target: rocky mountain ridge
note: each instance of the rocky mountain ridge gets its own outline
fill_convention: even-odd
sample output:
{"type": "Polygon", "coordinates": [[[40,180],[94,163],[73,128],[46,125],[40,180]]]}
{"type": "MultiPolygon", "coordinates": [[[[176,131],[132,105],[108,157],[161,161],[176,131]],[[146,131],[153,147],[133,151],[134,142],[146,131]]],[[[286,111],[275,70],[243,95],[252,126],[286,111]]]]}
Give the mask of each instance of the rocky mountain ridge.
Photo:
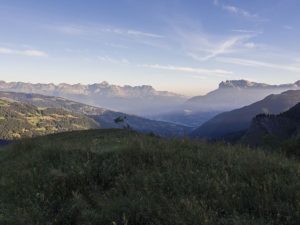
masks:
{"type": "Polygon", "coordinates": [[[144,116],[154,114],[158,114],[162,112],[168,111],[181,104],[187,99],[181,95],[165,91],[156,91],[153,87],[148,85],[134,86],[125,85],[125,86],[112,85],[106,82],[92,84],[88,85],[78,84],[70,84],[62,83],[57,85],[53,84],[35,84],[20,82],[10,82],[0,81],[0,91],[4,91],[28,93],[32,93],[66,98],[75,101],[95,106],[137,115],[144,116]]]}
{"type": "Polygon", "coordinates": [[[143,98],[149,96],[163,96],[170,97],[168,96],[184,97],[181,95],[165,91],[159,91],[155,90],[152,86],[148,85],[134,86],[126,85],[122,86],[109,84],[108,82],[104,81],[100,83],[88,84],[88,85],[77,83],[79,84],[71,84],[63,83],[57,84],[50,83],[46,84],[40,83],[11,82],[10,82],[0,81],[0,89],[7,91],[13,91],[29,93],[52,93],[54,95],[60,92],[64,92],[66,94],[91,95],[101,95],[111,97],[120,97],[143,98]]]}
{"type": "Polygon", "coordinates": [[[300,90],[300,81],[290,84],[271,85],[262,83],[258,83],[245,80],[227,80],[219,84],[219,88],[203,96],[196,96],[188,100],[185,104],[185,108],[195,112],[196,111],[204,112],[215,111],[228,111],[239,108],[243,107],[261,100],[262,99],[271,94],[278,94],[290,90],[300,90]]]}
{"type": "Polygon", "coordinates": [[[300,88],[300,80],[293,83],[287,84],[273,85],[262,83],[253,82],[246,80],[228,80],[221,82],[219,85],[219,89],[226,88],[289,88],[291,89],[300,88]]]}

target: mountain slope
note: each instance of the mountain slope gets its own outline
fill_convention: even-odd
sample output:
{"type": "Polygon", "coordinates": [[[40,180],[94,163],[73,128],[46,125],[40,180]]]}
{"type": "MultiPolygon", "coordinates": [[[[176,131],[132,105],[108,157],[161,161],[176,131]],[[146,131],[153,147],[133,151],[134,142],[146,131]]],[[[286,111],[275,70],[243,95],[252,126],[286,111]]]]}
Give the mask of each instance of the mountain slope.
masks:
{"type": "Polygon", "coordinates": [[[34,93],[53,96],[61,97],[92,105],[111,109],[115,111],[120,111],[132,114],[144,115],[157,114],[161,112],[167,111],[179,104],[183,103],[186,99],[184,96],[164,91],[157,91],[151,86],[146,85],[138,86],[131,86],[127,85],[123,86],[111,85],[109,83],[105,82],[88,85],[76,84],[72,85],[68,84],[60,84],[56,85],[52,84],[36,84],[20,82],[8,82],[0,81],[0,91],[20,92],[27,93],[34,93]]]}
{"type": "Polygon", "coordinates": [[[27,104],[17,102],[13,102],[5,100],[0,99],[0,139],[5,140],[10,140],[47,134],[66,131],[79,130],[91,129],[100,128],[100,125],[92,119],[87,117],[83,115],[73,113],[62,109],[46,108],[38,108],[34,106],[27,104]]]}
{"type": "Polygon", "coordinates": [[[145,224],[168,225],[192,225],[199,224],[216,225],[239,225],[243,224],[260,225],[269,225],[282,224],[297,225],[300,221],[300,192],[299,188],[300,180],[299,161],[287,159],[278,154],[266,154],[259,151],[224,145],[213,145],[185,140],[166,140],[122,130],[96,130],[58,134],[25,141],[0,149],[1,171],[0,190],[6,190],[0,192],[0,224],[72,224],[76,225],[117,224],[140,225],[145,224]]]}
{"type": "Polygon", "coordinates": [[[290,90],[296,90],[300,89],[300,81],[298,81],[293,84],[271,85],[260,83],[251,82],[246,80],[231,80],[223,82],[219,83],[219,88],[211,92],[204,96],[197,96],[190,99],[186,102],[186,107],[194,110],[209,111],[226,111],[242,107],[256,102],[262,99],[271,94],[278,94],[290,90]]]}
{"type": "Polygon", "coordinates": [[[252,121],[251,125],[242,139],[242,143],[244,143],[253,146],[263,146],[270,145],[277,146],[284,141],[296,137],[300,134],[300,103],[287,111],[278,115],[266,115],[264,114],[256,116],[252,121]]]}
{"type": "Polygon", "coordinates": [[[0,99],[7,99],[11,101],[17,101],[33,105],[37,107],[44,108],[58,108],[66,110],[74,113],[81,114],[90,118],[91,118],[101,125],[101,128],[122,128],[127,125],[134,130],[147,133],[152,132],[159,135],[167,137],[178,136],[182,136],[186,135],[190,132],[191,128],[175,124],[164,122],[147,119],[140,117],[119,112],[116,112],[101,108],[95,107],[58,97],[40,95],[38,94],[32,94],[9,92],[0,92],[0,99]],[[124,123],[117,124],[115,121],[116,118],[126,118],[124,123]]]}
{"type": "Polygon", "coordinates": [[[256,115],[264,113],[269,114],[277,114],[285,111],[289,109],[295,105],[300,102],[300,90],[296,90],[294,91],[288,91],[281,94],[271,95],[260,101],[245,107],[228,112],[222,113],[218,115],[212,119],[208,121],[198,128],[194,130],[191,134],[192,137],[214,139],[223,138],[230,134],[243,131],[248,129],[251,123],[251,121],[256,115]]]}
{"type": "Polygon", "coordinates": [[[190,99],[176,109],[163,114],[158,115],[152,118],[172,122],[176,122],[187,126],[198,127],[218,114],[226,111],[230,111],[256,102],[271,94],[277,94],[289,90],[295,90],[300,89],[300,81],[293,83],[295,84],[271,85],[252,82],[245,80],[230,80],[220,83],[218,89],[214,90],[203,96],[197,96],[190,99]]]}

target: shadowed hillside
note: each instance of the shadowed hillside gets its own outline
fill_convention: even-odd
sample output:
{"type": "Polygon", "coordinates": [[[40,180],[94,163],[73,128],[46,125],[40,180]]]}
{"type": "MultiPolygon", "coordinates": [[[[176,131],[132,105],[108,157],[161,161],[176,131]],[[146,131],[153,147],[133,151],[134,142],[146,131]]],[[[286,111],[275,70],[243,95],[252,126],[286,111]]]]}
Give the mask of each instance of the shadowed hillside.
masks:
{"type": "MultiPolygon", "coordinates": [[[[268,148],[272,147],[273,149],[276,148],[283,147],[283,152],[287,146],[282,146],[290,143],[289,142],[299,139],[300,133],[300,103],[287,111],[278,115],[268,115],[264,114],[258,115],[253,119],[250,127],[245,134],[242,139],[242,143],[247,144],[253,146],[263,146],[268,148]]],[[[298,155],[300,156],[300,151],[298,155]]]]}
{"type": "Polygon", "coordinates": [[[248,106],[228,112],[222,113],[216,116],[199,127],[192,132],[191,136],[199,138],[218,139],[222,139],[232,134],[241,132],[246,130],[250,127],[252,119],[257,115],[262,113],[269,114],[277,114],[286,111],[300,102],[300,93],[299,89],[294,91],[288,91],[281,94],[275,95],[270,95],[264,99],[248,106]]]}
{"type": "Polygon", "coordinates": [[[296,225],[300,223],[300,182],[299,161],[288,160],[280,155],[261,152],[240,147],[232,147],[219,144],[212,145],[184,140],[166,140],[151,136],[147,136],[123,130],[94,130],[59,134],[28,140],[0,149],[1,171],[0,190],[6,190],[0,192],[0,224],[67,224],[80,225],[84,224],[141,225],[149,224],[162,225],[194,225],[198,224],[219,225],[274,225],[283,224],[296,225]]]}

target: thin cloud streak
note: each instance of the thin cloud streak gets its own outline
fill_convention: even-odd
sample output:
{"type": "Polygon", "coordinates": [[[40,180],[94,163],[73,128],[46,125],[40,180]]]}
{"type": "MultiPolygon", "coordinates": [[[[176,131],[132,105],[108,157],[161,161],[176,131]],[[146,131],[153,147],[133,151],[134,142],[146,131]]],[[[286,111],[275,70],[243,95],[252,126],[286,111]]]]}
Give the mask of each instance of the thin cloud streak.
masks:
{"type": "Polygon", "coordinates": [[[263,32],[259,31],[251,30],[243,29],[233,29],[230,31],[239,33],[254,34],[259,34],[263,32]]]}
{"type": "Polygon", "coordinates": [[[0,47],[0,54],[13,55],[17,55],[33,57],[47,57],[48,55],[48,54],[42,51],[37,50],[33,49],[22,50],[18,50],[7,48],[0,47]]]}
{"type": "Polygon", "coordinates": [[[207,69],[201,68],[185,67],[170,65],[149,64],[142,64],[144,65],[139,65],[142,67],[156,69],[173,71],[178,72],[192,73],[201,75],[205,76],[208,75],[212,75],[225,78],[231,77],[230,75],[234,74],[232,73],[234,72],[218,69],[207,69]]]}
{"type": "Polygon", "coordinates": [[[115,64],[129,64],[129,60],[128,60],[125,58],[120,58],[120,59],[109,57],[111,56],[99,56],[98,59],[99,60],[102,62],[105,62],[115,64]]]}
{"type": "Polygon", "coordinates": [[[59,32],[70,35],[98,35],[102,33],[113,33],[111,34],[126,36],[138,38],[149,38],[160,39],[165,37],[162,35],[149,32],[139,31],[141,30],[128,29],[124,29],[106,26],[91,26],[71,25],[67,25],[63,26],[59,26],[53,27],[51,28],[59,32]]]}
{"type": "Polygon", "coordinates": [[[221,55],[227,54],[241,50],[243,48],[254,48],[255,44],[252,42],[245,42],[247,41],[253,37],[255,36],[253,35],[239,35],[241,36],[237,36],[231,37],[217,44],[215,43],[208,43],[210,44],[205,47],[207,48],[205,57],[204,55],[203,57],[203,53],[200,55],[194,52],[188,52],[187,55],[198,61],[205,61],[210,59],[215,58],[221,55]]]}
{"type": "Polygon", "coordinates": [[[294,30],[294,27],[287,25],[286,25],[282,27],[284,28],[282,29],[289,30],[294,30]]]}
{"type": "Polygon", "coordinates": [[[263,22],[267,21],[266,19],[262,18],[256,14],[251,13],[244,9],[237,7],[233,5],[230,5],[222,3],[220,0],[213,0],[213,4],[218,7],[219,7],[223,10],[228,12],[228,13],[236,15],[247,19],[251,19],[257,21],[263,22]]]}
{"type": "Polygon", "coordinates": [[[226,63],[243,66],[253,67],[258,68],[265,67],[263,68],[277,69],[284,70],[292,72],[300,72],[300,66],[298,67],[294,65],[283,65],[265,62],[252,60],[236,58],[221,58],[221,57],[216,60],[220,62],[226,63]]]}

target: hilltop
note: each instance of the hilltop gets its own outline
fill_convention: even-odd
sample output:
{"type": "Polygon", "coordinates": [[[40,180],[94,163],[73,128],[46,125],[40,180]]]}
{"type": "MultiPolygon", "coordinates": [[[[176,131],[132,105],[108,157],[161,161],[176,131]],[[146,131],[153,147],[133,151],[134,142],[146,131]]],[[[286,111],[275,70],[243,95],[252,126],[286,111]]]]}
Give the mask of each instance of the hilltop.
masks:
{"type": "Polygon", "coordinates": [[[209,144],[184,140],[167,140],[124,130],[91,130],[58,134],[27,140],[0,149],[1,176],[0,191],[0,224],[86,224],[93,225],[99,224],[142,225],[146,224],[167,225],[193,225],[197,224],[218,225],[239,225],[243,224],[260,225],[273,225],[282,224],[297,225],[300,221],[300,192],[299,187],[300,183],[299,161],[288,159],[278,154],[219,144],[209,144]]]}

